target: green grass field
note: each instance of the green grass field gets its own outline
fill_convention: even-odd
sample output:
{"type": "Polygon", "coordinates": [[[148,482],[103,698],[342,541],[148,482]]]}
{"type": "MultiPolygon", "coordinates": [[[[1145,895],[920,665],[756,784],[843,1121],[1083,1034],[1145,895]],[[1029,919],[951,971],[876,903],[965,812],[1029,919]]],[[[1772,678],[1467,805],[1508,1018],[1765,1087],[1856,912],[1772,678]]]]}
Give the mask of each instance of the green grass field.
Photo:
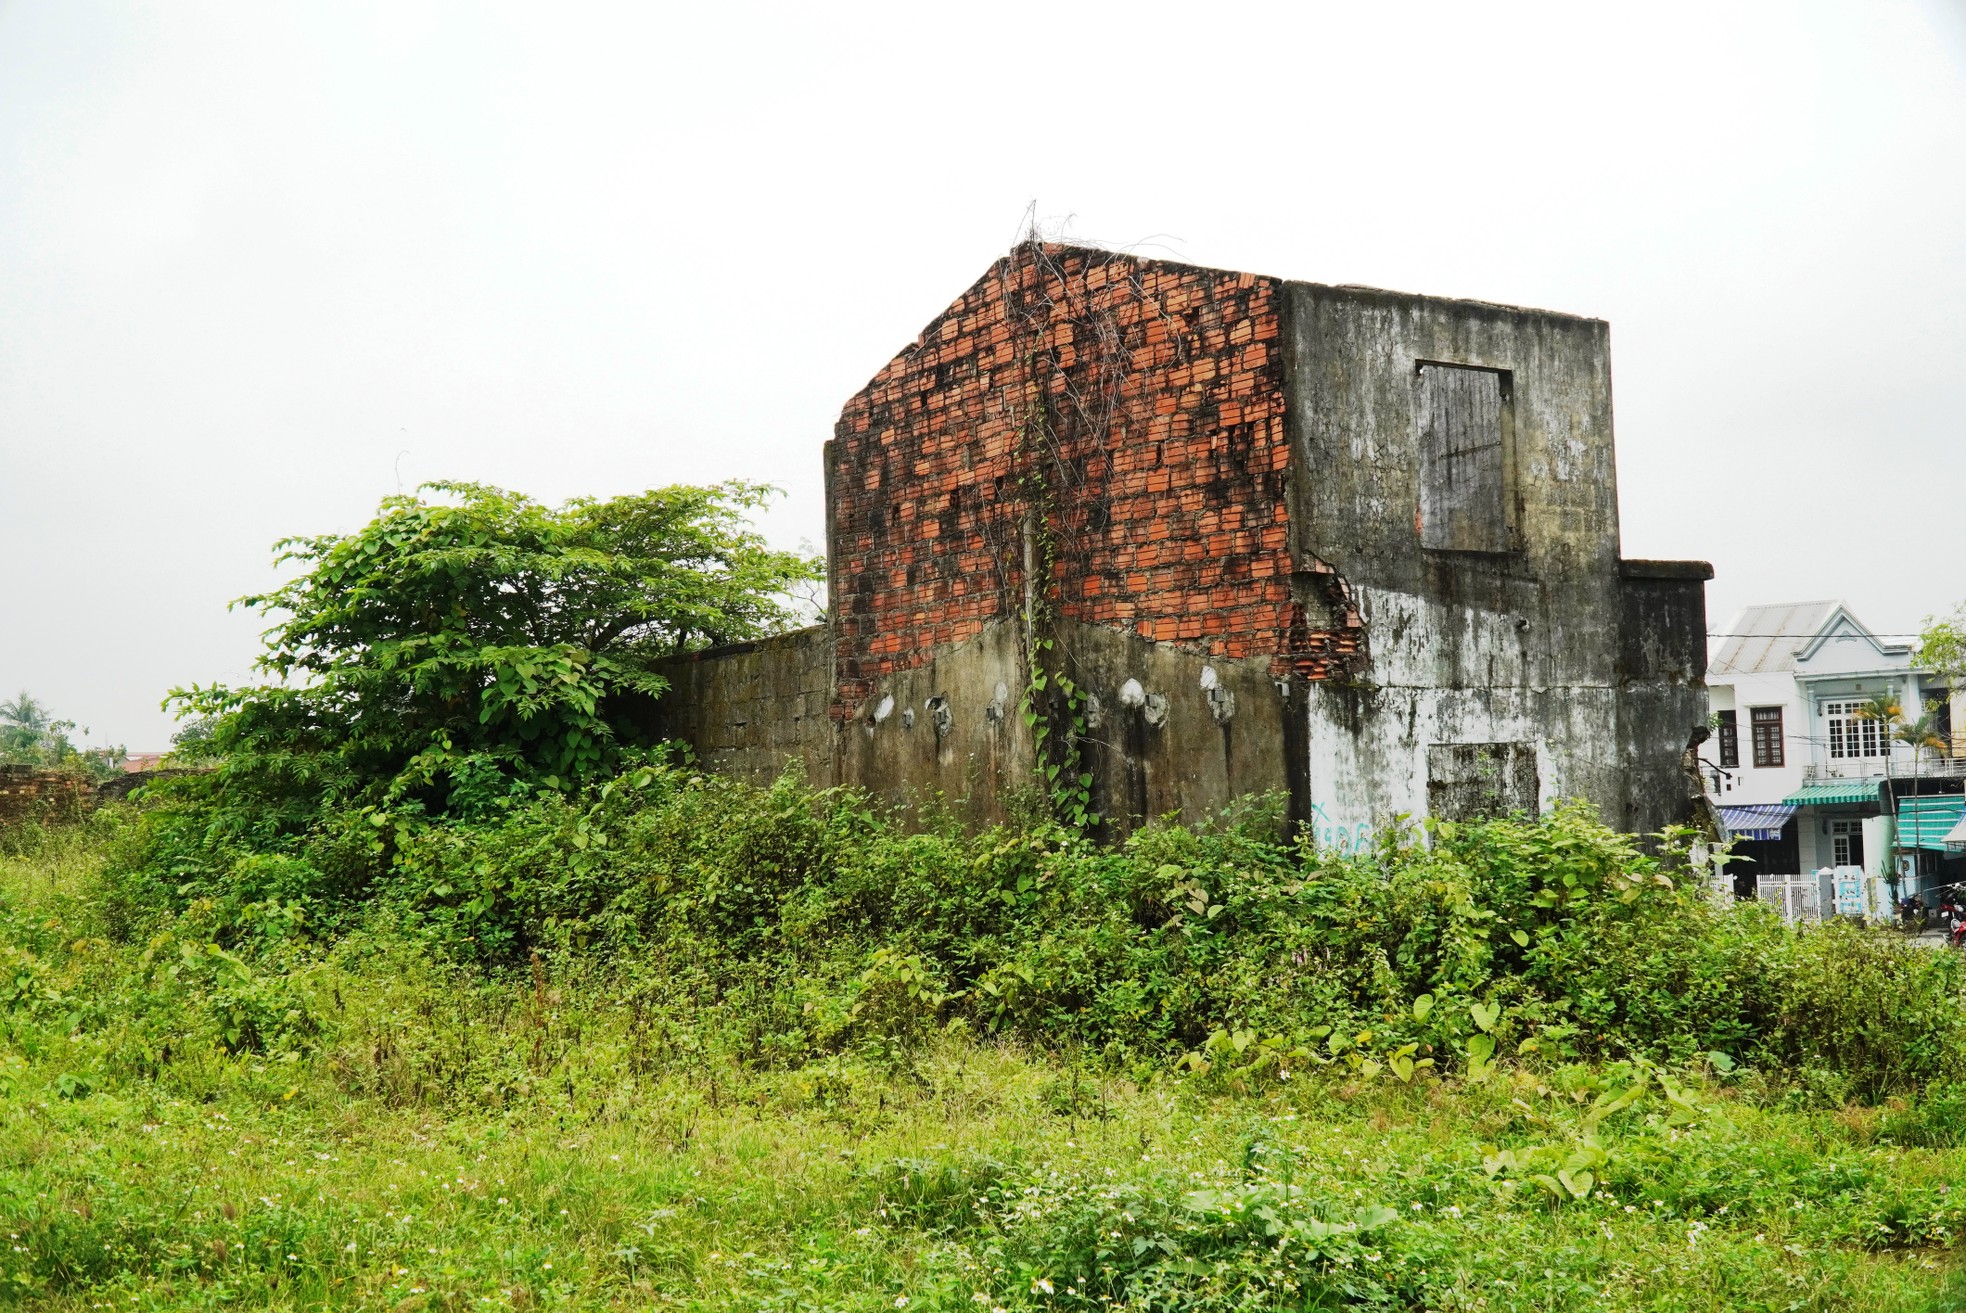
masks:
{"type": "Polygon", "coordinates": [[[106,939],[89,895],[98,851],[80,834],[0,862],[6,933],[5,1053],[0,1059],[0,1203],[8,1245],[0,1266],[4,1298],[36,1307],[927,1309],[1376,1306],[1425,1309],[1932,1310],[1966,1307],[1957,1233],[1966,1223],[1966,1151],[1939,1146],[1947,1131],[1917,1105],[1826,1109],[1746,1080],[1646,1078],[1633,1066],[1504,1067],[1484,1083],[1307,1068],[1240,1094],[1171,1073],[1141,1085],[1070,1060],[943,1033],[907,1050],[758,1071],[738,1052],[704,1051],[586,961],[495,977],[437,966],[378,924],[289,965],[292,979],[332,1015],[332,1038],[304,1059],[229,1056],[213,1045],[138,1058],[118,1010],[165,970],[145,947],[106,939]],[[1554,1192],[1532,1178],[1565,1174],[1554,1192]]]}

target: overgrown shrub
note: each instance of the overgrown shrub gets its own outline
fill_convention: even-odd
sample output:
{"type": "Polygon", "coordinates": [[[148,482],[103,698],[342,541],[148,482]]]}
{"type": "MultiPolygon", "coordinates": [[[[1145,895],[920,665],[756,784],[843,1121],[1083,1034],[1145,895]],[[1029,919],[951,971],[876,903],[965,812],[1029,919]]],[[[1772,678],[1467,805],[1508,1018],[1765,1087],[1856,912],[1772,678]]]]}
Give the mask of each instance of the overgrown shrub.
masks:
{"type": "Polygon", "coordinates": [[[500,970],[540,954],[589,956],[669,1005],[725,1016],[727,1041],[751,1061],[791,1066],[851,1047],[894,1057],[930,1027],[957,1025],[1144,1071],[1175,1061],[1237,1088],[1286,1078],[1291,1066],[1340,1063],[1366,1074],[1465,1069],[1478,1078],[1497,1057],[1703,1059],[1819,1074],[1866,1099],[1966,1077],[1966,1023],[1960,955],[1915,950],[1896,938],[1837,924],[1798,933],[1755,906],[1715,909],[1673,867],[1572,805],[1548,815],[1391,835],[1376,851],[1344,858],[1277,841],[1274,811],[1249,807],[1207,824],[1154,826],[1109,849],[1043,821],[971,834],[931,815],[891,813],[850,790],[810,790],[793,774],[763,789],[674,767],[644,767],[580,794],[541,794],[490,819],[414,825],[373,812],[339,816],[270,848],[229,822],[197,781],[164,795],[130,823],[110,879],[122,926],[205,906],[214,944],[248,963],[280,934],[330,938],[384,907],[438,957],[500,970]]]}

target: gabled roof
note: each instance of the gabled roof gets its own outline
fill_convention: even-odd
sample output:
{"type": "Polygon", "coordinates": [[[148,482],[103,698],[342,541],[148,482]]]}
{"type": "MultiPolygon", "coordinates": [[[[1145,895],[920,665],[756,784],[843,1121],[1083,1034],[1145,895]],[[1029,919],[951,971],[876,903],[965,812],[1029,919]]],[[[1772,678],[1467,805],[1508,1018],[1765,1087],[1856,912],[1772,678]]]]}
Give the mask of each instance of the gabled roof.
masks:
{"type": "Polygon", "coordinates": [[[1883,643],[1840,601],[1826,600],[1747,607],[1730,626],[1727,639],[1708,673],[1718,675],[1795,671],[1798,660],[1808,661],[1831,637],[1858,637],[1869,643],[1882,657],[1902,656],[1910,651],[1909,645],[1883,643]]]}
{"type": "Polygon", "coordinates": [[[1793,670],[1795,653],[1819,633],[1832,616],[1843,609],[1837,601],[1824,600],[1748,607],[1742,611],[1728,630],[1729,635],[1710,669],[1710,674],[1767,673],[1793,670]]]}
{"type": "Polygon", "coordinates": [[[1844,606],[1840,604],[1825,621],[1816,634],[1794,654],[1797,661],[1812,661],[1827,641],[1856,639],[1866,643],[1878,656],[1890,658],[1908,655],[1911,650],[1910,644],[1891,644],[1883,642],[1844,606]]]}

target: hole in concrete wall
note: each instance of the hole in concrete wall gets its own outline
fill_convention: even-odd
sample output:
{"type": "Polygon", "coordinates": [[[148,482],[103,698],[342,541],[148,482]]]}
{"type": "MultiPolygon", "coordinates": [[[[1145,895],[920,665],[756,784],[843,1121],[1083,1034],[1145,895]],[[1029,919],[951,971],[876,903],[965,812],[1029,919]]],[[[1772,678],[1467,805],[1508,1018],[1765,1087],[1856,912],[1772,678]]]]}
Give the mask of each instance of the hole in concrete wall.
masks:
{"type": "Polygon", "coordinates": [[[891,694],[883,697],[873,713],[873,722],[879,723],[885,720],[894,711],[895,701],[891,694]]]}
{"type": "Polygon", "coordinates": [[[1101,701],[1095,693],[1087,693],[1083,704],[1082,715],[1085,727],[1090,730],[1100,729],[1103,723],[1103,707],[1101,701]]]}
{"type": "Polygon", "coordinates": [[[946,696],[935,695],[927,698],[924,705],[929,714],[932,726],[938,739],[946,736],[952,728],[953,718],[946,696]]]}
{"type": "Polygon", "coordinates": [[[915,711],[911,708],[906,708],[902,711],[901,722],[904,730],[911,730],[915,722],[915,711]]]}
{"type": "Polygon", "coordinates": [[[1146,695],[1143,687],[1137,679],[1128,678],[1120,688],[1119,699],[1122,706],[1128,708],[1138,708],[1144,704],[1146,695]]]}
{"type": "Polygon", "coordinates": [[[995,686],[993,699],[986,708],[986,717],[993,721],[1000,721],[1004,718],[1009,698],[1009,691],[1006,684],[1000,681],[995,686]]]}
{"type": "Polygon", "coordinates": [[[1504,817],[1520,811],[1534,816],[1539,810],[1539,783],[1535,745],[1528,742],[1429,744],[1427,750],[1429,813],[1438,820],[1467,821],[1504,817]]]}
{"type": "Polygon", "coordinates": [[[1433,362],[1416,361],[1415,406],[1417,429],[1419,492],[1418,523],[1422,546],[1433,549],[1498,552],[1513,550],[1513,382],[1508,371],[1433,362]]]}
{"type": "Polygon", "coordinates": [[[1169,710],[1169,701],[1165,695],[1158,693],[1147,693],[1144,700],[1144,719],[1148,726],[1157,728],[1165,724],[1169,710]]]}

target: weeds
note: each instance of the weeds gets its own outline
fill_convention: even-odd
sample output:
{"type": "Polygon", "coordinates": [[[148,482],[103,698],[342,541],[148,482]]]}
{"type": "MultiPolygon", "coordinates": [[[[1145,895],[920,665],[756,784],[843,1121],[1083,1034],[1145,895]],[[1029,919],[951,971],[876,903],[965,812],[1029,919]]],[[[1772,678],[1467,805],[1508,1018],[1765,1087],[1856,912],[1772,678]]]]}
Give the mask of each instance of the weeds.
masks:
{"type": "Polygon", "coordinates": [[[317,835],[241,856],[195,795],[15,841],[0,870],[0,1298],[41,1307],[1225,1309],[1366,1306],[1423,1309],[1941,1309],[1965,1300],[1957,1238],[1966,1222],[1956,963],[1841,928],[1799,935],[1753,912],[1718,913],[1676,888],[1675,874],[1578,813],[1451,832],[1344,863],[1273,843],[1260,826],[1155,830],[1112,852],[1046,827],[976,836],[907,829],[854,797],[653,772],[587,798],[531,803],[498,823],[391,836],[378,847],[317,835]]]}

